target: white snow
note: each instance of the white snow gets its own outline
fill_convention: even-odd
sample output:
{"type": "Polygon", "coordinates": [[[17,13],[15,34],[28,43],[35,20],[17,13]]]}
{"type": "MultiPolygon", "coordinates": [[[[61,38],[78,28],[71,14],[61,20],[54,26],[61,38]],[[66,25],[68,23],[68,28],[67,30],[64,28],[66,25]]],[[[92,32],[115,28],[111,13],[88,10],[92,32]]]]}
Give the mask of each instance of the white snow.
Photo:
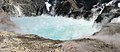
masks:
{"type": "Polygon", "coordinates": [[[118,7],[120,8],[120,3],[118,3],[118,7]]]}
{"type": "MultiPolygon", "coordinates": [[[[112,6],[113,4],[114,3],[118,0],[113,0],[109,2],[105,5],[108,6],[112,6]]],[[[118,7],[120,7],[120,3],[118,3],[118,7]]]]}
{"type": "Polygon", "coordinates": [[[21,8],[18,4],[18,6],[14,5],[15,8],[18,16],[22,16],[22,13],[21,8]]]}
{"type": "Polygon", "coordinates": [[[110,22],[113,23],[120,23],[120,17],[116,18],[115,18],[110,22]]]}
{"type": "Polygon", "coordinates": [[[47,2],[45,2],[48,12],[49,10],[50,5],[51,6],[52,5],[47,2]]]}
{"type": "Polygon", "coordinates": [[[115,2],[114,1],[110,1],[110,2],[105,5],[108,6],[113,6],[111,5],[115,2]]]}
{"type": "Polygon", "coordinates": [[[43,16],[33,17],[22,17],[18,18],[14,17],[10,19],[13,21],[21,28],[24,33],[27,33],[36,34],[42,37],[48,38],[56,40],[67,40],[72,39],[83,38],[83,37],[92,35],[94,32],[98,31],[97,29],[93,27],[93,25],[94,21],[87,21],[83,19],[80,19],[78,20],[70,18],[59,16],[51,17],[53,16],[41,15],[43,16]]]}

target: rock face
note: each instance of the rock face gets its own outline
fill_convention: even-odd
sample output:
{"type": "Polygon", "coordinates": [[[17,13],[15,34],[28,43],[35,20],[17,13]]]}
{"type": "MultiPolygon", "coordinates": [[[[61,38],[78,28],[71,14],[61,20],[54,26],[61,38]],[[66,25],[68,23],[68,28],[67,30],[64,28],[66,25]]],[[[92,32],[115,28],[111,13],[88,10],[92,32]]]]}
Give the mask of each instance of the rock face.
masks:
{"type": "Polygon", "coordinates": [[[65,16],[72,17],[76,19],[76,18],[85,17],[83,18],[88,19],[93,16],[92,8],[93,10],[93,8],[97,8],[101,9],[99,8],[103,6],[100,5],[107,3],[108,3],[112,0],[90,0],[92,1],[86,0],[48,0],[50,1],[44,0],[34,0],[36,1],[32,0],[1,0],[0,6],[1,10],[3,10],[8,13],[14,16],[37,16],[43,14],[49,14],[53,16],[56,15],[60,16],[59,15],[65,16]],[[51,6],[48,7],[49,9],[48,11],[47,9],[47,4],[45,4],[45,2],[49,2],[47,3],[51,6]],[[79,16],[81,17],[78,17],[79,16]]]}
{"type": "Polygon", "coordinates": [[[114,45],[105,43],[105,42],[95,39],[91,39],[87,38],[74,40],[70,41],[65,41],[53,40],[47,39],[40,37],[39,37],[35,35],[30,34],[32,35],[30,35],[26,34],[28,35],[23,34],[25,35],[21,35],[17,33],[14,33],[2,31],[0,33],[0,51],[3,52],[13,52],[11,51],[15,52],[13,51],[18,52],[118,52],[120,51],[117,46],[116,48],[114,45]]]}
{"type": "Polygon", "coordinates": [[[95,21],[98,23],[102,23],[102,25],[104,25],[111,22],[111,20],[115,19],[113,18],[118,18],[120,15],[120,11],[119,13],[120,9],[119,8],[112,5],[113,6],[104,6],[103,9],[104,9],[100,15],[98,15],[98,17],[95,21]]]}
{"type": "Polygon", "coordinates": [[[51,4],[55,4],[51,6],[52,10],[51,8],[52,13],[54,11],[55,14],[53,15],[59,15],[57,16],[61,15],[63,16],[74,17],[76,20],[77,16],[91,17],[89,16],[91,13],[91,11],[90,11],[93,5],[97,4],[98,2],[98,0],[90,0],[92,1],[84,0],[57,0],[53,1],[56,2],[51,4]],[[93,1],[94,1],[94,2],[93,3],[93,1]]]}
{"type": "Polygon", "coordinates": [[[43,0],[1,0],[2,2],[0,5],[2,6],[0,8],[4,9],[3,10],[11,15],[20,16],[34,16],[41,15],[41,14],[46,12],[45,1],[43,0]]]}

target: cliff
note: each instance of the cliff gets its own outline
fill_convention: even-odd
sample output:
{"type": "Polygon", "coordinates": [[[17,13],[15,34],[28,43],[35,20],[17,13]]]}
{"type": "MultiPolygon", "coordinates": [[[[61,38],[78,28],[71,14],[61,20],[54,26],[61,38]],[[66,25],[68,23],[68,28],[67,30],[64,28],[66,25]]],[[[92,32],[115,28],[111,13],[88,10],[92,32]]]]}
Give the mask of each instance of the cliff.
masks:
{"type": "Polygon", "coordinates": [[[113,0],[90,0],[92,1],[86,0],[48,0],[50,1],[44,0],[34,0],[36,1],[32,0],[1,0],[0,8],[6,12],[14,16],[37,16],[43,14],[57,15],[60,16],[58,15],[73,17],[76,19],[76,18],[80,18],[77,16],[82,16],[86,18],[87,19],[89,19],[93,14],[94,13],[90,10],[96,7],[98,8],[103,6],[100,5],[108,3],[113,0]],[[48,3],[50,6],[47,6],[48,3]],[[46,9],[48,8],[49,10],[46,9]],[[47,5],[46,3],[47,1],[47,5]]]}

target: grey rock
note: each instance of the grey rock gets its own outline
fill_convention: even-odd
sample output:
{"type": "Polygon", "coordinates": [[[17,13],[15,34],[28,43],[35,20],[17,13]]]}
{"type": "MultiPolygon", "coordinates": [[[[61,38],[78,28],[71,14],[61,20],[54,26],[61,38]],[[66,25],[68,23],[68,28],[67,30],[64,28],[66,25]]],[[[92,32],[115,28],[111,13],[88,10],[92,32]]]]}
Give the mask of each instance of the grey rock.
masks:
{"type": "MultiPolygon", "coordinates": [[[[36,16],[41,15],[41,14],[46,12],[46,10],[44,9],[46,9],[45,5],[45,1],[43,0],[3,0],[4,4],[2,4],[1,8],[6,12],[11,15],[14,16],[36,16]]],[[[0,5],[1,5],[1,4],[0,3],[0,5]]]]}
{"type": "Polygon", "coordinates": [[[1,31],[0,34],[0,41],[1,39],[0,44],[0,51],[8,51],[23,52],[119,52],[120,50],[118,48],[111,44],[108,44],[102,41],[95,39],[91,39],[87,38],[72,40],[65,41],[55,40],[47,39],[39,37],[35,37],[38,35],[31,35],[33,34],[29,35],[24,35],[26,34],[22,35],[16,35],[20,33],[14,33],[1,31]]]}
{"type": "MultiPolygon", "coordinates": [[[[83,17],[88,20],[94,15],[92,11],[90,10],[93,9],[96,4],[97,9],[98,8],[103,6],[100,5],[107,3],[111,1],[112,0],[90,0],[92,1],[86,0],[49,0],[48,3],[52,5],[50,8],[50,10],[49,12],[46,8],[45,2],[46,2],[48,1],[46,0],[2,0],[0,1],[4,4],[0,4],[1,5],[0,9],[1,7],[4,11],[13,16],[37,16],[43,14],[48,14],[53,16],[58,15],[58,16],[60,15],[65,16],[72,17],[76,19],[83,17]]],[[[99,12],[98,10],[97,12],[99,12]]]]}
{"type": "Polygon", "coordinates": [[[98,32],[93,35],[116,35],[116,33],[120,34],[120,24],[118,23],[109,23],[105,25],[103,25],[102,29],[98,32]]]}

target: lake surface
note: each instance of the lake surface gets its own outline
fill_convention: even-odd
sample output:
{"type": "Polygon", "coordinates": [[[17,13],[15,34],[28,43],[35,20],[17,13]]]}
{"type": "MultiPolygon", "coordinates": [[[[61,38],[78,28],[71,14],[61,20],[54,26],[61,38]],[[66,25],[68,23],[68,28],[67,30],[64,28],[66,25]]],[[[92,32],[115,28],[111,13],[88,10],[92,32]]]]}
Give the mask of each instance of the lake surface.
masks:
{"type": "Polygon", "coordinates": [[[95,28],[93,28],[93,22],[95,21],[87,21],[83,19],[79,19],[78,21],[78,19],[74,19],[60,16],[54,16],[56,17],[45,15],[41,15],[43,16],[31,17],[12,17],[11,20],[15,22],[17,25],[18,26],[20,27],[22,32],[24,33],[31,34],[35,34],[45,38],[47,38],[55,40],[67,40],[81,38],[83,37],[92,35],[94,32],[99,31],[95,28]]]}

